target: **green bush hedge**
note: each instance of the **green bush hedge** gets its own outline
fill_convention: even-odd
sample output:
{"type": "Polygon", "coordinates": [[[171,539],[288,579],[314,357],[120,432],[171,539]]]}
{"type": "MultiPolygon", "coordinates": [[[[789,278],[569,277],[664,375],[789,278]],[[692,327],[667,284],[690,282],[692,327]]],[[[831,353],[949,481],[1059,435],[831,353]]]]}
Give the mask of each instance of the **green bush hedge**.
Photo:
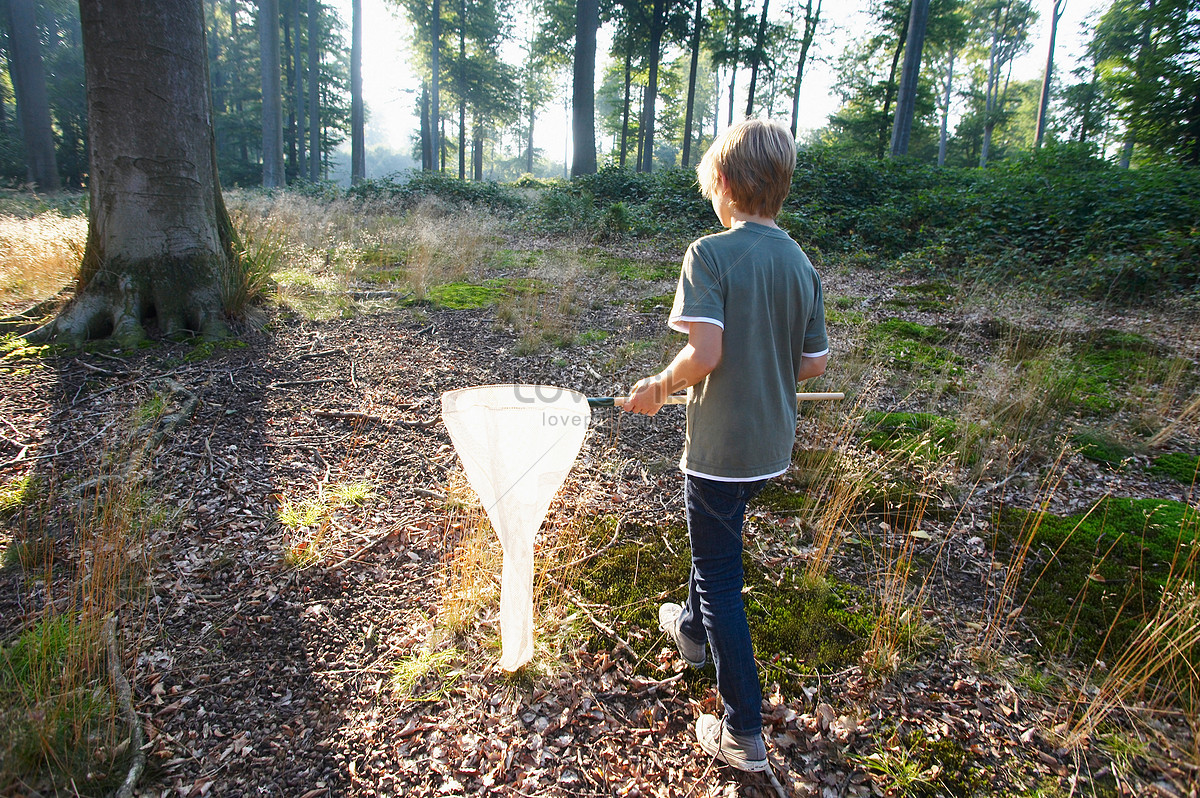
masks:
{"type": "MultiPolygon", "coordinates": [[[[983,169],[943,168],[910,160],[851,157],[819,146],[800,153],[791,193],[778,220],[816,260],[848,258],[881,265],[894,264],[945,275],[1031,283],[1085,295],[1132,299],[1165,291],[1200,291],[1200,190],[1200,171],[1178,167],[1121,169],[1078,146],[1057,145],[983,169]]],[[[670,169],[648,174],[608,167],[590,175],[540,185],[538,199],[529,204],[514,187],[417,172],[401,183],[395,177],[363,182],[350,190],[350,196],[390,198],[409,204],[431,194],[453,203],[483,205],[508,211],[524,207],[528,223],[550,232],[586,233],[595,237],[628,236],[657,239],[675,246],[719,228],[709,203],[700,195],[694,170],[670,169]]]]}

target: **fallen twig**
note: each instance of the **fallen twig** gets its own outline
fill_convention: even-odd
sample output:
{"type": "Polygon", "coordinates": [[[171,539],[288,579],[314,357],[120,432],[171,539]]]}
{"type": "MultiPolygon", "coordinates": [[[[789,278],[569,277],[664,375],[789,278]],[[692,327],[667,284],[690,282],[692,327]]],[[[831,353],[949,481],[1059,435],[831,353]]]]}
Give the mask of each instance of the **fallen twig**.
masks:
{"type": "Polygon", "coordinates": [[[630,655],[636,663],[642,659],[628,642],[623,639],[616,631],[597,619],[587,608],[580,597],[564,585],[558,585],[570,601],[601,631],[615,640],[620,648],[630,655]]]}
{"type": "Polygon", "coordinates": [[[379,416],[356,411],[345,411],[317,410],[313,412],[314,417],[321,418],[362,421],[368,422],[383,423],[384,419],[379,416]]]}
{"type": "Polygon", "coordinates": [[[334,383],[342,383],[341,378],[325,377],[306,380],[275,382],[268,385],[268,389],[272,389],[307,386],[312,385],[334,383]]]}
{"type": "Polygon", "coordinates": [[[116,616],[111,613],[105,622],[103,631],[107,650],[109,675],[121,706],[123,716],[130,729],[130,748],[133,759],[131,766],[123,783],[116,793],[118,798],[132,798],[133,791],[146,765],[146,757],[144,749],[144,734],[140,722],[132,704],[131,685],[122,672],[120,654],[117,647],[115,632],[116,616]]]}

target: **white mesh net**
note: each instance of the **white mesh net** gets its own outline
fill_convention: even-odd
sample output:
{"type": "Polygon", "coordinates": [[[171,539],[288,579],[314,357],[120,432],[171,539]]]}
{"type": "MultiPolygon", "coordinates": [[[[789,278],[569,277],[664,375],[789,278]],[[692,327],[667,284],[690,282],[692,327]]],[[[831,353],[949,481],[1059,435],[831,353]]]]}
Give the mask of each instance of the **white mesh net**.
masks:
{"type": "Polygon", "coordinates": [[[500,610],[502,649],[500,667],[513,672],[533,657],[533,561],[535,536],[554,497],[566,477],[580,449],[591,417],[586,396],[573,391],[547,386],[517,385],[489,385],[452,391],[442,394],[442,416],[469,482],[478,495],[504,550],[500,610]]]}

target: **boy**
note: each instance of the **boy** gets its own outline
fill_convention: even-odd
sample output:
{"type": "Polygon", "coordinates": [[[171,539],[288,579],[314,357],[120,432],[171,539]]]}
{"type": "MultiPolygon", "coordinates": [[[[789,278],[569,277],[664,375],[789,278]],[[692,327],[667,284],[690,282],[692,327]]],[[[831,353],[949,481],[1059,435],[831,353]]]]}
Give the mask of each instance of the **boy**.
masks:
{"type": "Polygon", "coordinates": [[[623,410],[653,416],[669,394],[689,387],[686,438],[680,466],[684,473],[686,509],[692,560],[686,604],[663,604],[659,610],[659,626],[674,640],[684,661],[702,668],[710,645],[726,716],[701,715],[696,722],[696,734],[703,751],[742,771],[765,771],[768,767],[761,721],[761,690],[742,596],[742,530],[746,505],[770,478],[784,473],[790,464],[797,419],[796,383],[825,372],[828,350],[820,279],[802,250],[774,221],[790,188],[797,148],[787,127],[751,118],[729,128],[712,144],[697,168],[700,187],[726,231],[695,240],[685,255],[668,326],[688,334],[688,342],[664,371],[635,383],[623,410]]]}

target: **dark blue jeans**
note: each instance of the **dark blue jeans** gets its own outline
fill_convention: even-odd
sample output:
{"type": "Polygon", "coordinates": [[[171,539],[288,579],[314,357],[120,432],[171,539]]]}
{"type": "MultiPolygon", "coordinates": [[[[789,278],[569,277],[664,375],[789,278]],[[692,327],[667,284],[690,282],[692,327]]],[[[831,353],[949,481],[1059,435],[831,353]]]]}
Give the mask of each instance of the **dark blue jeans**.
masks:
{"type": "Polygon", "coordinates": [[[733,732],[755,735],[761,731],[761,692],[743,599],[742,533],[746,504],[762,490],[767,480],[751,482],[724,482],[685,475],[685,501],[692,557],[688,596],[680,621],[680,631],[696,642],[707,640],[715,665],[718,689],[724,701],[726,723],[733,732]]]}

